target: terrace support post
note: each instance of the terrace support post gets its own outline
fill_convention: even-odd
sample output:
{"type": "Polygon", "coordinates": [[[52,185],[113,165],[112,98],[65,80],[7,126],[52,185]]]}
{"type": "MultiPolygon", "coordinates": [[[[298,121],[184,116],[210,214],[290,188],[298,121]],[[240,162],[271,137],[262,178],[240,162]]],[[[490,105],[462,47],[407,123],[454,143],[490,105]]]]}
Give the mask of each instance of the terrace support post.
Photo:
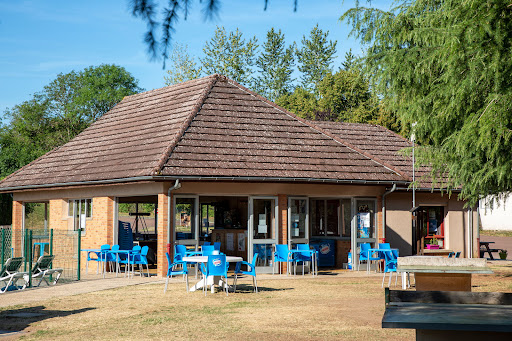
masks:
{"type": "Polygon", "coordinates": [[[5,230],[6,229],[2,228],[1,233],[2,246],[1,257],[1,261],[0,265],[4,266],[3,265],[5,262],[5,230]]]}
{"type": "Polygon", "coordinates": [[[385,241],[385,234],[383,220],[383,211],[382,200],[382,196],[377,196],[377,211],[376,220],[375,224],[377,232],[377,239],[378,243],[384,243],[385,241]]]}
{"type": "Polygon", "coordinates": [[[77,263],[77,280],[79,281],[81,278],[81,229],[78,229],[77,240],[77,263]]]}
{"type": "Polygon", "coordinates": [[[29,264],[28,268],[29,276],[29,285],[28,285],[31,289],[32,285],[32,267],[33,253],[32,255],[33,249],[33,241],[32,230],[28,230],[27,247],[27,252],[29,264]]]}
{"type": "Polygon", "coordinates": [[[167,249],[167,244],[173,242],[172,237],[168,243],[168,227],[169,211],[168,205],[170,200],[172,200],[172,193],[169,197],[167,194],[167,190],[163,193],[158,193],[158,207],[157,230],[157,276],[164,277],[167,273],[167,261],[166,257],[167,249]]]}
{"type": "Polygon", "coordinates": [[[13,201],[12,212],[12,217],[11,240],[11,246],[14,251],[11,255],[11,257],[19,257],[24,256],[23,251],[23,213],[24,211],[23,206],[23,202],[19,201],[13,201]]]}
{"type": "MultiPolygon", "coordinates": [[[[288,244],[288,196],[285,194],[278,194],[278,210],[279,214],[278,233],[278,240],[279,244],[288,244]]],[[[282,273],[286,273],[287,269],[287,263],[280,263],[282,267],[282,273]]]]}

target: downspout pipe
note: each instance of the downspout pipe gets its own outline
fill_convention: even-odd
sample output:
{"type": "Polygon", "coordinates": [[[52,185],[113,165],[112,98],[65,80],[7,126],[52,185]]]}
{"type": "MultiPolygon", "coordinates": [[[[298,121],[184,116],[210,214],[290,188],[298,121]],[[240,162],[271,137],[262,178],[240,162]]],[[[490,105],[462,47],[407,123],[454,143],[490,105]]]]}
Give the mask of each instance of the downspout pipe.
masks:
{"type": "Polygon", "coordinates": [[[168,210],[167,229],[167,241],[168,245],[170,243],[171,223],[171,217],[173,216],[171,210],[172,207],[171,202],[170,196],[172,191],[181,188],[181,184],[177,178],[173,186],[171,186],[168,190],[167,197],[168,195],[168,210]]]}
{"type": "Polygon", "coordinates": [[[392,188],[388,191],[385,192],[382,197],[382,238],[385,238],[386,236],[385,227],[386,229],[386,213],[385,202],[386,196],[394,192],[397,188],[396,183],[394,183],[392,188]]]}

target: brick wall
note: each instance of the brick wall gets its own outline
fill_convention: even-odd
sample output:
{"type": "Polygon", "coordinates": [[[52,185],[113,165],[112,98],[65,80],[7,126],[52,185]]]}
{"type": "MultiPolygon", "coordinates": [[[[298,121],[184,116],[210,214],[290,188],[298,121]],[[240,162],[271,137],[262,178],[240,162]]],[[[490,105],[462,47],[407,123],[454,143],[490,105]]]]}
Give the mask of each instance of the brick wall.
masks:
{"type": "Polygon", "coordinates": [[[22,256],[22,237],[23,215],[23,202],[17,201],[13,201],[12,222],[12,246],[14,249],[14,256],[18,257],[22,256]]]}
{"type": "MultiPolygon", "coordinates": [[[[167,242],[168,228],[168,200],[172,200],[172,194],[169,198],[166,193],[159,193],[158,196],[158,215],[157,228],[158,232],[157,241],[157,276],[166,276],[168,266],[166,256],[168,240],[167,242]]],[[[170,241],[172,246],[173,240],[170,241]]]]}

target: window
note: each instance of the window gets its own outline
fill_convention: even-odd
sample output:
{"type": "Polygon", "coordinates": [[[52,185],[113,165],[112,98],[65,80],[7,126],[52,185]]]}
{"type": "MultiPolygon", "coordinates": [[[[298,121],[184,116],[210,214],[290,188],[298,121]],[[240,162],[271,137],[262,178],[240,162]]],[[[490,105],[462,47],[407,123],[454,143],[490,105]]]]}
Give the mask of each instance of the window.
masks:
{"type": "Polygon", "coordinates": [[[73,228],[76,232],[79,228],[83,232],[85,232],[86,224],[86,219],[92,217],[92,199],[77,199],[73,200],[68,200],[68,216],[73,218],[73,228]]]}
{"type": "Polygon", "coordinates": [[[345,237],[351,237],[351,199],[312,199],[310,202],[310,212],[311,232],[312,236],[345,237]]]}

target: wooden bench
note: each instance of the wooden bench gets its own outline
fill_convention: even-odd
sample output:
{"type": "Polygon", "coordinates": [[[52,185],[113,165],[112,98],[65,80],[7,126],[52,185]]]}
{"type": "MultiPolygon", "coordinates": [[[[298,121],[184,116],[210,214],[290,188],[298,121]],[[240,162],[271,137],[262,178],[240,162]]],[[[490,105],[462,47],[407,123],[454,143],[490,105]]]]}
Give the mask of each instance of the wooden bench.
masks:
{"type": "Polygon", "coordinates": [[[385,295],[386,309],[382,321],[382,328],[395,328],[416,329],[416,340],[447,340],[451,341],[458,340],[470,341],[477,340],[512,340],[512,293],[486,292],[421,291],[408,291],[390,290],[386,288],[385,295]]]}

